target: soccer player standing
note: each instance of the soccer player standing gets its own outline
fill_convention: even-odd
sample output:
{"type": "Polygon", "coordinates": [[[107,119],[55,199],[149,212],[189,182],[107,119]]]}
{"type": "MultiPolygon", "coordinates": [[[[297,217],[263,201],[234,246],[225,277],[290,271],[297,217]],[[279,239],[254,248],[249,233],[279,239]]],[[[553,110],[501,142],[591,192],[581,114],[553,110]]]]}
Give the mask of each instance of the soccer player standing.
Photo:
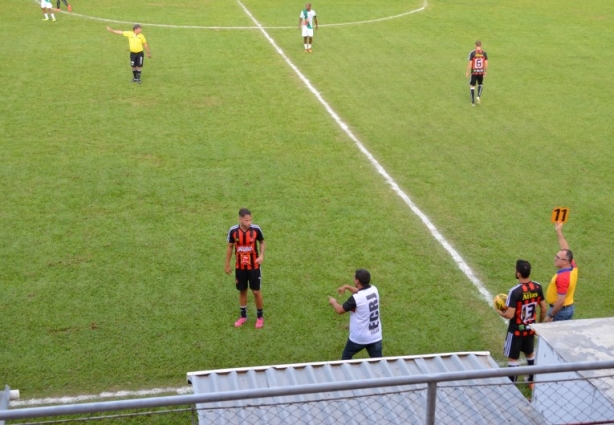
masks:
{"type": "Polygon", "coordinates": [[[318,23],[315,10],[311,8],[311,3],[307,3],[304,10],[300,13],[299,18],[298,26],[302,33],[303,38],[304,42],[305,53],[312,53],[312,44],[314,32],[314,23],[316,31],[318,28],[318,23]]]}
{"type": "Polygon", "coordinates": [[[225,270],[226,274],[231,274],[231,258],[234,250],[236,259],[235,266],[235,280],[236,288],[239,292],[240,316],[234,325],[240,328],[247,320],[247,301],[248,285],[254,295],[257,312],[256,328],[262,328],[264,323],[263,314],[263,298],[261,292],[261,265],[264,259],[265,245],[264,237],[261,228],[257,225],[252,223],[252,216],[250,210],[242,207],[239,211],[239,224],[231,227],[228,233],[227,240],[228,244],[226,255],[225,270]]]}
{"type": "Polygon", "coordinates": [[[482,50],[482,45],[481,41],[475,41],[475,50],[471,51],[469,55],[466,76],[468,79],[471,72],[470,87],[470,93],[472,106],[475,106],[475,102],[480,103],[483,87],[483,80],[487,73],[488,65],[488,57],[486,52],[482,50]],[[477,100],[475,96],[475,88],[477,82],[478,87],[477,100]]]}
{"type": "Polygon", "coordinates": [[[144,62],[144,56],[143,49],[145,49],[149,58],[151,58],[151,54],[147,43],[142,31],[141,25],[135,24],[133,27],[133,31],[126,31],[114,30],[107,26],[107,30],[111,32],[128,38],[130,50],[130,61],[132,69],[133,77],[132,81],[141,84],[141,72],[144,62]]]}
{"type": "MultiPolygon", "coordinates": [[[[523,260],[516,260],[516,276],[518,283],[509,291],[506,304],[507,310],[497,312],[504,318],[509,320],[508,329],[504,347],[504,354],[508,359],[508,367],[518,367],[521,351],[525,354],[528,365],[534,365],[535,359],[534,345],[535,333],[531,327],[537,320],[537,311],[539,307],[539,322],[543,322],[546,316],[547,306],[542,287],[539,283],[530,279],[531,267],[530,262],[523,260]]],[[[534,375],[530,375],[527,380],[532,385],[534,375]]],[[[517,376],[510,376],[511,382],[516,382],[517,376]]]]}

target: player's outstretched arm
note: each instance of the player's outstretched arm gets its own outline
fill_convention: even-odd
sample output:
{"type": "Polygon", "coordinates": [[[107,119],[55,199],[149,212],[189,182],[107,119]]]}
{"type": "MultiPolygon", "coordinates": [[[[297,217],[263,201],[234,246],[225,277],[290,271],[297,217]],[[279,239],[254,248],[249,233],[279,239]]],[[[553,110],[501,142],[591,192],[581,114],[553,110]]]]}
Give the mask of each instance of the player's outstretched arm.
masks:
{"type": "Polygon", "coordinates": [[[118,30],[114,30],[108,26],[105,28],[110,32],[114,33],[115,34],[122,35],[123,33],[122,31],[118,30]]]}

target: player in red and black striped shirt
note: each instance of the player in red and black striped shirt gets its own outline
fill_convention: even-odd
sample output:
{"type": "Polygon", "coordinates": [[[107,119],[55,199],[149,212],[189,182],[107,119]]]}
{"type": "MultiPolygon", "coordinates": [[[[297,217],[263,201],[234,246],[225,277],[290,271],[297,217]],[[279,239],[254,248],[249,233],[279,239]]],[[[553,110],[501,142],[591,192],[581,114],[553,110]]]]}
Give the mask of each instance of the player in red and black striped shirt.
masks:
{"type": "Polygon", "coordinates": [[[488,56],[486,52],[482,50],[482,45],[481,41],[475,41],[475,50],[471,51],[469,55],[466,76],[468,78],[471,72],[470,87],[470,91],[472,106],[475,106],[475,100],[479,105],[483,88],[483,80],[487,73],[488,67],[488,56]],[[475,88],[477,82],[478,87],[477,100],[475,97],[475,88]]]}
{"type": "Polygon", "coordinates": [[[240,317],[235,323],[236,328],[242,326],[247,320],[247,297],[248,287],[253,291],[257,312],[256,328],[262,328],[264,323],[263,316],[263,300],[261,292],[261,271],[260,267],[264,258],[265,244],[264,237],[261,229],[258,225],[252,224],[252,218],[250,210],[242,207],[239,212],[239,224],[230,228],[227,239],[228,243],[226,257],[225,272],[230,275],[231,269],[230,261],[234,250],[236,259],[235,266],[235,279],[236,287],[239,291],[240,317]]]}
{"type": "MultiPolygon", "coordinates": [[[[516,260],[516,277],[519,283],[509,291],[506,304],[507,310],[498,312],[501,316],[509,320],[508,331],[504,346],[504,354],[508,359],[508,367],[517,367],[520,353],[523,352],[527,360],[527,365],[533,365],[535,360],[534,345],[535,334],[530,325],[537,321],[537,310],[539,306],[539,323],[543,322],[548,308],[541,284],[530,279],[531,266],[529,262],[524,260],[516,260]]],[[[516,376],[510,376],[511,381],[516,382],[516,376]]],[[[532,374],[528,380],[531,384],[533,380],[532,374]]]]}

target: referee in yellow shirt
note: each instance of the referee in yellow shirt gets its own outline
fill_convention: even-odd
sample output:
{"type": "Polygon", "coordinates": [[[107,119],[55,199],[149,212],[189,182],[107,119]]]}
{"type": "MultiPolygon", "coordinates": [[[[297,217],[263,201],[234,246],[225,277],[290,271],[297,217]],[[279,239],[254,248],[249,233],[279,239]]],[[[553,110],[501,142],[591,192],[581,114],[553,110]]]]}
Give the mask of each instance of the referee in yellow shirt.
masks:
{"type": "Polygon", "coordinates": [[[141,25],[135,24],[133,27],[133,31],[126,31],[114,30],[107,26],[107,30],[111,32],[128,38],[130,50],[130,59],[133,75],[132,81],[141,84],[141,72],[144,62],[144,54],[143,49],[145,49],[149,58],[151,58],[151,54],[146,39],[142,33],[141,25]]]}

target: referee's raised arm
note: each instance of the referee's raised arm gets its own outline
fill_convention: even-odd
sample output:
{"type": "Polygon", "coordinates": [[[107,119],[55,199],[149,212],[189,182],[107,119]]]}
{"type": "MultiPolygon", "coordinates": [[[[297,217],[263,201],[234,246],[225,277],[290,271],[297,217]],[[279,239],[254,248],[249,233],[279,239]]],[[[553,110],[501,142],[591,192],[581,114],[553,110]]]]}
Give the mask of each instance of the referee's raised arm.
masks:
{"type": "Polygon", "coordinates": [[[124,34],[123,33],[122,31],[118,30],[114,30],[108,26],[105,28],[110,32],[120,35],[124,34]]]}

